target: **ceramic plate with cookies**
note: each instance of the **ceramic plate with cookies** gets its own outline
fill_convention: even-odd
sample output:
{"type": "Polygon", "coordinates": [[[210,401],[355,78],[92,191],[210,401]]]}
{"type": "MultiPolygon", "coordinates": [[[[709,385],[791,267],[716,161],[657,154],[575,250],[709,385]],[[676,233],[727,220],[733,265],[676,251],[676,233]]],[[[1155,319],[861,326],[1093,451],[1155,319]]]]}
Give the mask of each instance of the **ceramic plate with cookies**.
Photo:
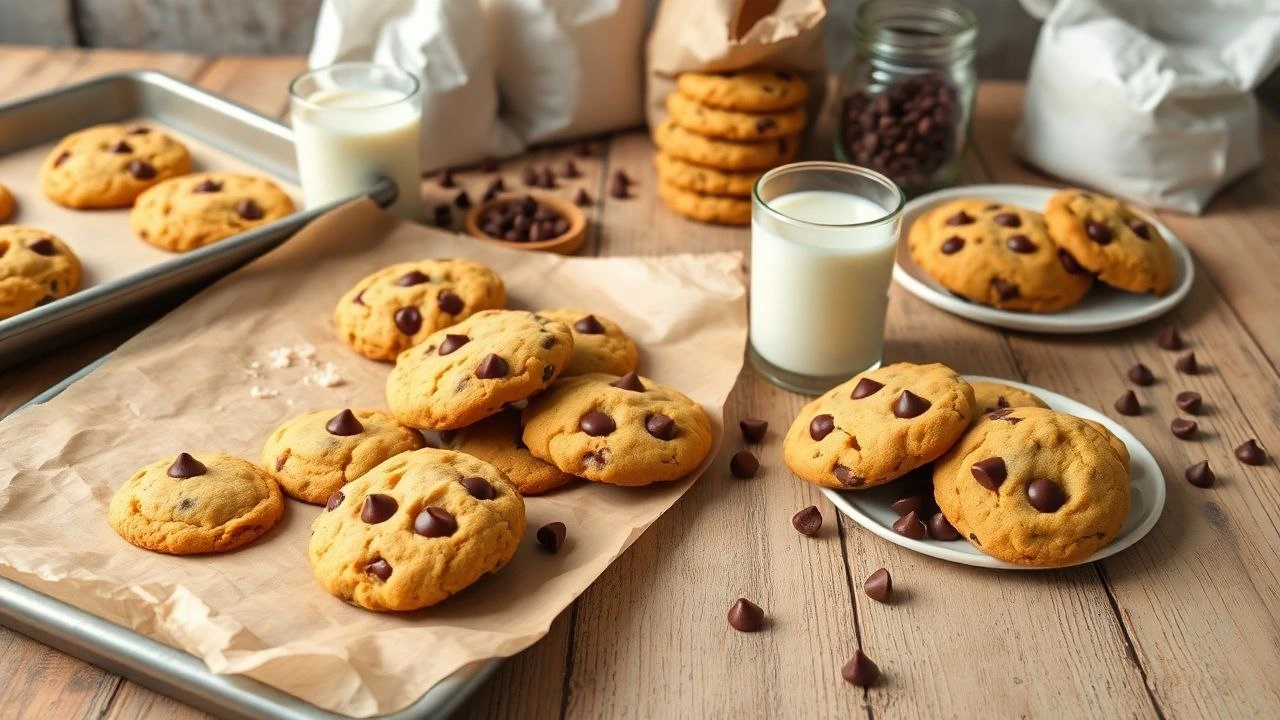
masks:
{"type": "MultiPolygon", "coordinates": [[[[1070,199],[1074,208],[1113,200],[1088,192],[1018,184],[987,184],[958,187],[931,193],[909,202],[904,210],[903,229],[893,274],[896,283],[931,305],[973,321],[1015,330],[1057,334],[1102,332],[1146,322],[1173,309],[1189,293],[1194,277],[1194,264],[1187,246],[1153,216],[1128,204],[1117,204],[1125,215],[1112,233],[1083,217],[1076,232],[1070,215],[1061,212],[1054,223],[1027,225],[1027,212],[1048,219],[1047,205],[1067,206],[1059,200],[1070,199]],[[1144,235],[1166,252],[1150,261],[1159,266],[1156,273],[1125,272],[1125,249],[1147,250],[1144,235]],[[1073,280],[1094,276],[1098,278],[1083,292],[1073,280]],[[1009,228],[1013,216],[1023,216],[1023,225],[1009,228]],[[1055,232],[1071,234],[1060,243],[1051,237],[1055,232]],[[1029,273],[1021,284],[1011,273],[1029,273]],[[1096,248],[1101,252],[1086,257],[1080,252],[1096,248]],[[1083,263],[1109,263],[1084,269],[1083,263]],[[1067,246],[1082,256],[1078,261],[1067,246]]],[[[1134,262],[1149,261],[1138,255],[1134,262]]]]}

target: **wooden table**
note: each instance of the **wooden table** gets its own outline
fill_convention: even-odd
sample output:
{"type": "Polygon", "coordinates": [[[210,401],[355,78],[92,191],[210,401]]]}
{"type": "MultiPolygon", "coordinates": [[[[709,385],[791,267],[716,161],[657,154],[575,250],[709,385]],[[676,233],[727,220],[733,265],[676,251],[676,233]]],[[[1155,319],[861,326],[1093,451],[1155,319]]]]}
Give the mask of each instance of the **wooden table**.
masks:
{"type": "MultiPolygon", "coordinates": [[[[957,566],[902,550],[841,519],[816,491],[786,472],[777,439],[805,398],[776,389],[747,368],[728,403],[726,420],[755,414],[772,422],[760,477],[746,482],[731,479],[725,466],[740,443],[734,431],[708,474],[554,623],[547,638],[504,665],[458,714],[465,718],[730,717],[1280,717],[1280,470],[1280,311],[1280,123],[1263,117],[1263,143],[1272,162],[1230,187],[1201,218],[1164,213],[1160,217],[1194,248],[1200,269],[1192,294],[1173,314],[1145,326],[1085,337],[1050,337],[1001,332],[947,315],[893,288],[887,359],[945,362],[965,372],[1011,377],[1050,388],[1106,410],[1126,388],[1125,369],[1142,360],[1161,380],[1140,396],[1163,399],[1182,387],[1201,391],[1208,402],[1200,440],[1174,440],[1167,427],[1175,409],[1163,400],[1124,422],[1156,454],[1168,480],[1169,496],[1163,517],[1145,541],[1105,562],[1052,572],[1001,573],[957,566]],[[1156,348],[1153,337],[1167,323],[1177,324],[1209,371],[1189,378],[1173,372],[1173,354],[1156,348]],[[729,630],[723,617],[738,596],[755,599],[773,618],[768,632],[745,636],[729,630]],[[860,644],[886,673],[881,685],[866,692],[841,680],[840,667],[860,644]],[[901,598],[888,606],[862,595],[861,580],[881,565],[891,569],[901,598]],[[811,503],[822,507],[827,527],[813,540],[794,532],[790,514],[811,503]],[[1252,436],[1271,450],[1273,459],[1264,467],[1246,467],[1232,457],[1232,447],[1252,436]],[[1207,458],[1220,476],[1216,488],[1200,490],[1181,479],[1184,467],[1207,458]]],[[[583,253],[598,255],[748,249],[746,232],[689,223],[671,214],[656,200],[649,139],[636,132],[605,141],[596,160],[578,161],[588,175],[561,192],[585,186],[597,200],[593,233],[583,253]],[[608,199],[605,178],[620,167],[639,180],[634,200],[608,199]]],[[[263,59],[0,47],[0,99],[7,100],[122,68],[158,68],[272,115],[285,112],[285,83],[304,66],[298,58],[263,59]]],[[[0,717],[199,717],[202,713],[0,628],[0,717]]],[[[1049,183],[1017,163],[1009,145],[1023,97],[1018,84],[983,85],[965,181],[1049,183]]],[[[136,323],[0,374],[0,413],[5,413],[136,332],[136,323]]],[[[535,151],[503,168],[510,183],[527,163],[560,162],[569,154],[563,148],[535,151]]],[[[485,176],[463,173],[459,178],[473,194],[483,191],[485,176]]]]}

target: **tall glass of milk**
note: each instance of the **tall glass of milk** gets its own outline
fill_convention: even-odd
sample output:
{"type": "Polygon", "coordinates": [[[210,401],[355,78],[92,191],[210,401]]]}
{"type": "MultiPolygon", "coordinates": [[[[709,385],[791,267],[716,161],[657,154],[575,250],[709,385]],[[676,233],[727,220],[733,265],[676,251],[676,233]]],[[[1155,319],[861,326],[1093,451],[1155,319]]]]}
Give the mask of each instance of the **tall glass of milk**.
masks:
{"type": "Polygon", "coordinates": [[[346,62],[310,71],[296,78],[290,85],[291,116],[302,189],[307,207],[315,207],[367,191],[380,177],[388,177],[397,184],[398,195],[390,210],[409,220],[421,220],[420,171],[420,131],[422,115],[422,92],[417,77],[399,68],[364,62],[346,62]]]}
{"type": "Polygon", "coordinates": [[[779,167],[763,175],[754,187],[751,237],[750,356],[753,366],[778,386],[815,395],[881,363],[889,287],[905,199],[900,189],[886,176],[865,168],[833,162],[803,162],[779,167]]]}

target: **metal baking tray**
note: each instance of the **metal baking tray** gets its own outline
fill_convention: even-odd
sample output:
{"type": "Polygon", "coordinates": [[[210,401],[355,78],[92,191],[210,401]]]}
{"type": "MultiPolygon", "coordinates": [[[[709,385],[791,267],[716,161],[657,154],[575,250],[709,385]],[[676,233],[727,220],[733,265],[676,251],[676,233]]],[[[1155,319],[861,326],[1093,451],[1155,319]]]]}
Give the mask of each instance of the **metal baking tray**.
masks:
{"type": "MultiPolygon", "coordinates": [[[[216,674],[197,658],[5,578],[0,578],[0,623],[31,638],[222,718],[285,720],[338,720],[347,716],[335,714],[248,677],[216,674]]],[[[447,717],[498,669],[501,658],[469,664],[430,689],[426,694],[400,712],[378,717],[388,720],[441,720],[447,717]]],[[[104,363],[103,357],[31,400],[28,405],[45,403],[104,363]]]]}
{"type": "MultiPolygon", "coordinates": [[[[67,134],[89,126],[143,118],[203,147],[209,155],[295,187],[298,183],[292,131],[280,122],[169,76],[153,71],[120,72],[0,105],[0,169],[8,157],[18,157],[67,134]]],[[[279,244],[316,216],[359,195],[367,195],[384,208],[396,199],[397,189],[392,181],[382,178],[365,191],[322,207],[300,211],[277,221],[191,252],[173,255],[87,287],[75,293],[0,322],[0,369],[58,345],[131,318],[129,310],[152,297],[225,274],[279,244]]],[[[117,211],[96,211],[91,215],[68,209],[65,217],[81,223],[90,218],[120,225],[117,211]]],[[[105,233],[92,241],[140,243],[132,234],[118,240],[105,233]]],[[[24,170],[21,180],[34,183],[36,179],[24,170]]],[[[40,226],[58,234],[52,220],[40,226]]],[[[20,214],[13,222],[24,223],[20,214]]]]}

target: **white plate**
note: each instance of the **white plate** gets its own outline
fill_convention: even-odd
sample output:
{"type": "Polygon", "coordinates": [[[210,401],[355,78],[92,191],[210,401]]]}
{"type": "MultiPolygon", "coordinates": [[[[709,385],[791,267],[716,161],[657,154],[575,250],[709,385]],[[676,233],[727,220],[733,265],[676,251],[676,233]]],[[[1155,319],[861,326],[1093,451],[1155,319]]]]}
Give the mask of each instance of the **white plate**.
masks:
{"type": "MultiPolygon", "coordinates": [[[[1148,450],[1124,427],[1102,413],[1067,397],[1038,387],[1003,379],[978,376],[967,376],[969,382],[995,382],[1022,389],[1037,395],[1053,409],[1101,423],[1125,443],[1131,456],[1131,502],[1129,514],[1120,533],[1114,541],[1078,564],[1097,561],[1115,554],[1131,546],[1148,533],[1158,520],[1165,502],[1166,486],[1157,462],[1148,450]]],[[[953,562],[985,568],[1022,570],[1047,569],[1015,565],[987,555],[963,539],[953,541],[915,540],[896,533],[891,526],[898,516],[889,506],[903,494],[897,483],[888,484],[863,491],[842,491],[823,489],[824,494],[837,508],[864,528],[884,539],[920,553],[953,562]]]]}
{"type": "Polygon", "coordinates": [[[936,307],[974,321],[1015,330],[1060,334],[1100,332],[1135,325],[1162,315],[1176,306],[1190,291],[1194,275],[1194,264],[1188,248],[1165,226],[1151,215],[1137,213],[1157,228],[1172,249],[1175,269],[1173,288],[1168,294],[1161,296],[1124,292],[1097,282],[1080,304],[1056,313],[1029,313],[1001,310],[963,300],[947,291],[916,264],[909,251],[906,231],[922,212],[940,203],[960,198],[979,197],[1040,212],[1056,188],[1011,184],[987,184],[958,187],[927,194],[908,203],[904,210],[903,227],[893,274],[894,280],[909,292],[936,307]]]}

